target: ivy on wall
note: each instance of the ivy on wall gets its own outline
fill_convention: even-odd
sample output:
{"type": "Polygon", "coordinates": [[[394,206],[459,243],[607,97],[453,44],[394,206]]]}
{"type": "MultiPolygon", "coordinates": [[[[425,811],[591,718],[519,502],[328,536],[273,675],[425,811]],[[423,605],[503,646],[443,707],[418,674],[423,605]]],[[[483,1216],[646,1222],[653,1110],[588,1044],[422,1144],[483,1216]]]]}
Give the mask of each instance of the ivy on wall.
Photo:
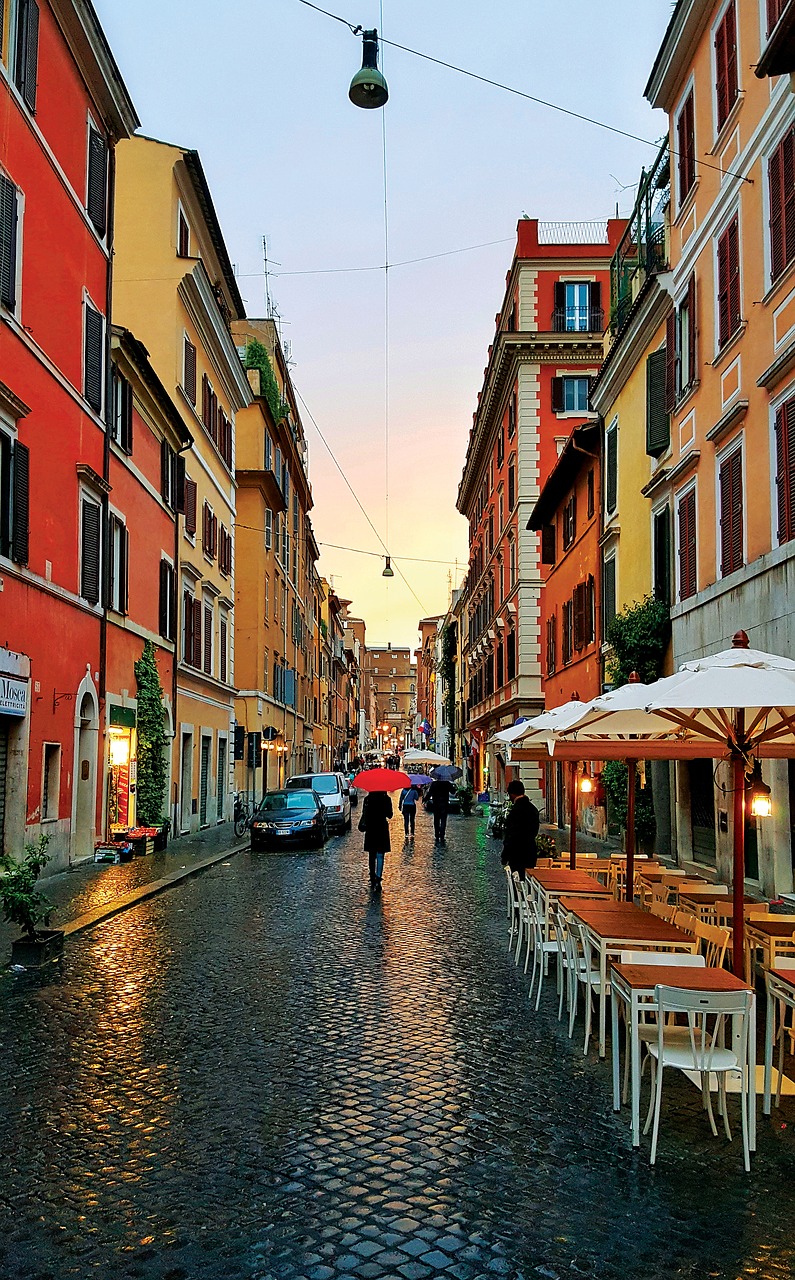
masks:
{"type": "Polygon", "coordinates": [[[443,629],[441,639],[441,660],[438,673],[444,684],[444,694],[445,719],[448,727],[449,753],[452,761],[455,755],[455,711],[456,701],[455,668],[456,638],[455,626],[450,624],[443,629]]]}
{"type": "Polygon", "coordinates": [[[159,826],[163,820],[166,786],[166,734],[164,720],[163,691],[156,662],[153,642],[146,640],[141,658],[136,661],[134,668],[138,688],[137,709],[137,819],[140,826],[159,826]]]}
{"type": "Polygon", "coordinates": [[[282,398],[268,351],[263,344],[256,339],[248,339],[244,359],[244,368],[249,369],[255,369],[260,372],[261,380],[261,392],[267,402],[274,421],[278,422],[288,414],[290,408],[282,398]]]}

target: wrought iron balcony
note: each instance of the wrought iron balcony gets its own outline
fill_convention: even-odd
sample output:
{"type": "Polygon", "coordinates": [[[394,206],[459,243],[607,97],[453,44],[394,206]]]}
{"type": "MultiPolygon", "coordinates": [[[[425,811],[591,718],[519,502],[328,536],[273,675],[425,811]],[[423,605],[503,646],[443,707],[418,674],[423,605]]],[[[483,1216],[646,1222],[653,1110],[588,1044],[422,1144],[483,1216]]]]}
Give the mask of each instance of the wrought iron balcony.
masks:
{"type": "Polygon", "coordinates": [[[604,327],[604,313],[602,308],[587,308],[566,307],[553,310],[553,332],[559,332],[597,334],[602,334],[604,327]]]}

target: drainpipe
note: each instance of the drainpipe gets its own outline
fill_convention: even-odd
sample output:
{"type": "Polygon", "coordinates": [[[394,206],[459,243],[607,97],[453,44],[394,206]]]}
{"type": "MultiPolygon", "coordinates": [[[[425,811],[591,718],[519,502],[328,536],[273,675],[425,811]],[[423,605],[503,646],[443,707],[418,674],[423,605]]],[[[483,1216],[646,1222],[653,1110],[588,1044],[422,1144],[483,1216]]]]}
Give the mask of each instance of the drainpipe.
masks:
{"type": "MultiPolygon", "coordinates": [[[[179,626],[180,610],[180,578],[179,574],[180,556],[179,550],[180,544],[179,513],[175,508],[174,515],[174,570],[175,574],[174,627],[175,632],[172,665],[172,713],[173,733],[171,759],[173,768],[174,754],[173,743],[178,740],[178,669],[180,645],[180,630],[179,626]]],[[[181,798],[181,756],[177,756],[179,782],[172,781],[172,792],[173,798],[171,835],[179,834],[178,816],[179,798],[181,798]]],[[[177,451],[178,455],[187,452],[193,446],[188,443],[180,446],[177,451]]],[[[232,747],[234,753],[234,741],[232,747]]]]}
{"type": "MultiPolygon", "coordinates": [[[[102,478],[109,485],[111,455],[109,421],[113,410],[111,349],[113,258],[113,233],[115,213],[115,146],[108,146],[108,190],[106,244],[107,252],[106,281],[105,367],[103,465],[102,478]]],[[[99,702],[104,703],[106,699],[107,669],[107,631],[108,627],[107,572],[109,546],[108,527],[108,494],[104,493],[102,498],[103,524],[101,541],[103,573],[100,588],[102,592],[102,613],[100,623],[99,650],[99,702]]]]}

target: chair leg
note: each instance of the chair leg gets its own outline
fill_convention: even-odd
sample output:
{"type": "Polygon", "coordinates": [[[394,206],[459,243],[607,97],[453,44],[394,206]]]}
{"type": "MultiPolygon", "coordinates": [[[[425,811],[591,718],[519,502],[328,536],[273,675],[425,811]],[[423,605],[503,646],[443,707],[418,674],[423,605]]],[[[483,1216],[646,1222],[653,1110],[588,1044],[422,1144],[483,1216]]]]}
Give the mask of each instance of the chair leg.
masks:
{"type": "Polygon", "coordinates": [[[657,1073],[656,1090],[654,1096],[654,1118],[652,1136],[652,1143],[650,1160],[650,1164],[654,1165],[656,1161],[656,1156],[661,1108],[661,1101],[663,1077],[664,1069],[661,1063],[657,1065],[657,1073]]]}
{"type": "Polygon", "coordinates": [[[543,953],[539,965],[539,974],[538,987],[535,1005],[535,1010],[538,1011],[540,1004],[541,993],[544,977],[544,964],[545,956],[543,953]]]}
{"type": "Polygon", "coordinates": [[[579,981],[576,972],[572,971],[569,981],[570,981],[569,1019],[568,1036],[570,1040],[573,1036],[574,1026],[576,1017],[578,998],[578,987],[579,981]]]}
{"type": "Polygon", "coordinates": [[[649,1056],[651,1064],[650,1071],[650,1094],[649,1107],[644,1126],[643,1133],[645,1136],[650,1128],[654,1111],[654,1104],[656,1088],[657,1059],[651,1054],[649,1056]]]}
{"type": "Polygon", "coordinates": [[[592,1025],[593,996],[589,974],[586,989],[587,993],[586,1000],[586,1015],[585,1034],[583,1056],[587,1056],[588,1048],[592,1025]]]}
{"type": "Polygon", "coordinates": [[[732,1136],[728,1113],[726,1085],[726,1072],[721,1073],[720,1088],[720,1094],[724,1125],[725,1132],[728,1140],[732,1142],[732,1136]]]}
{"type": "Polygon", "coordinates": [[[784,1048],[785,1028],[785,1020],[782,1012],[781,1023],[779,1030],[778,1077],[776,1086],[775,1105],[779,1109],[782,1085],[783,1071],[784,1048]]]}
{"type": "Polygon", "coordinates": [[[708,1116],[713,1135],[717,1137],[717,1128],[712,1107],[710,1089],[709,1077],[710,1073],[706,1072],[702,1074],[706,1078],[705,1089],[705,1093],[708,1116]]]}
{"type": "Polygon", "coordinates": [[[741,1104],[741,1123],[743,1146],[744,1166],[745,1172],[750,1172],[750,1159],[748,1121],[748,1112],[751,1105],[756,1105],[755,1093],[751,1091],[755,1090],[755,1082],[750,1078],[747,1067],[743,1066],[741,1074],[740,1100],[741,1104]]]}

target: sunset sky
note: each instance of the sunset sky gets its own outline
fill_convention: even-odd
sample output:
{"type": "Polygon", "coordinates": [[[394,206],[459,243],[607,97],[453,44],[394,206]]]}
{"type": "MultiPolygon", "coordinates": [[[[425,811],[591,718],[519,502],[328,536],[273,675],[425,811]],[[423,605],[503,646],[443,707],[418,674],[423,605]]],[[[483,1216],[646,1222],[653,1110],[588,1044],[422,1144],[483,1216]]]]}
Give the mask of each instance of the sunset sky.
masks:
{"type": "MultiPolygon", "coordinates": [[[[395,579],[382,578],[381,546],[304,411],[322,571],[368,623],[368,641],[415,645],[418,617],[442,612],[467,563],[466,526],[454,508],[466,441],[511,257],[517,219],[525,212],[545,220],[596,220],[630,208],[640,171],[655,149],[577,121],[392,48],[383,49],[382,67],[391,93],[385,112],[390,263],[446,254],[389,270],[389,455],[387,508],[385,277],[385,257],[382,112],[357,110],[346,97],[350,79],[361,63],[361,42],[345,26],[293,0],[142,0],[94,0],[146,133],[199,149],[250,316],[265,315],[262,236],[271,259],[270,292],[291,350],[293,382],[394,559],[395,579]]],[[[653,140],[662,138],[666,120],[644,103],[641,93],[671,11],[669,0],[644,0],[641,23],[636,0],[505,0],[491,6],[465,0],[383,0],[383,33],[390,39],[653,140]]],[[[331,0],[322,6],[366,27],[380,25],[378,0],[331,0]]]]}

